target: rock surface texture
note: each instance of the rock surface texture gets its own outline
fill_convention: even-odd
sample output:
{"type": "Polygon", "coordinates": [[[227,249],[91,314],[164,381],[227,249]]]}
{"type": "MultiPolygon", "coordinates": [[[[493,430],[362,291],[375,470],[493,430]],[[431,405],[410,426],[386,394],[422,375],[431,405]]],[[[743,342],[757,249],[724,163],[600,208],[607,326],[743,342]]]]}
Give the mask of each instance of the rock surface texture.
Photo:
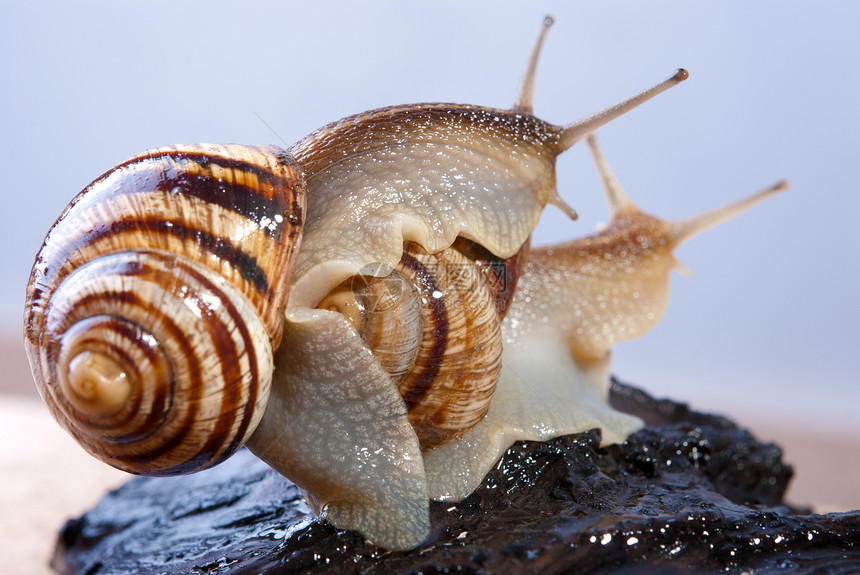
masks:
{"type": "Polygon", "coordinates": [[[776,446],[761,443],[726,418],[690,411],[685,405],[651,398],[635,388],[615,383],[612,392],[613,405],[643,417],[649,425],[622,444],[600,449],[597,431],[565,436],[543,443],[515,444],[474,494],[459,504],[430,503],[434,535],[427,545],[408,553],[392,553],[371,545],[356,533],[340,531],[312,516],[296,487],[244,450],[220,466],[194,475],[175,478],[137,478],[111,493],[83,517],[69,521],[61,531],[53,564],[60,573],[110,574],[127,573],[487,573],[741,573],[860,573],[860,512],[814,515],[781,503],[792,472],[776,446]]]}

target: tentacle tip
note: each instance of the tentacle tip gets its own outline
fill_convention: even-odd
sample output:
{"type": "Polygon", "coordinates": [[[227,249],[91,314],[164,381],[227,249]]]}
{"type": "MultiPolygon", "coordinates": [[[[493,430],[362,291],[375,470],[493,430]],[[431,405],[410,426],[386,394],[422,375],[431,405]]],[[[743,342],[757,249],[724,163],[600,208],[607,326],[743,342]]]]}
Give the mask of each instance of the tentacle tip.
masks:
{"type": "Polygon", "coordinates": [[[771,186],[752,196],[752,198],[766,198],[789,189],[789,185],[788,181],[783,179],[777,182],[771,186]]]}
{"type": "Polygon", "coordinates": [[[687,79],[689,75],[686,69],[680,68],[671,77],[637,94],[586,118],[568,125],[562,129],[558,147],[560,153],[570,148],[587,134],[592,132],[614,119],[624,114],[670,88],[677,85],[687,79]]]}
{"type": "Polygon", "coordinates": [[[674,270],[682,276],[688,278],[692,276],[692,269],[682,262],[676,259],[674,263],[674,270]]]}
{"type": "Polygon", "coordinates": [[[579,216],[575,209],[562,199],[559,197],[557,201],[552,202],[555,206],[559,208],[570,220],[575,221],[579,220],[579,216]]]}
{"type": "Polygon", "coordinates": [[[548,28],[552,26],[555,22],[555,18],[551,15],[547,14],[544,18],[543,23],[544,28],[548,28]]]}

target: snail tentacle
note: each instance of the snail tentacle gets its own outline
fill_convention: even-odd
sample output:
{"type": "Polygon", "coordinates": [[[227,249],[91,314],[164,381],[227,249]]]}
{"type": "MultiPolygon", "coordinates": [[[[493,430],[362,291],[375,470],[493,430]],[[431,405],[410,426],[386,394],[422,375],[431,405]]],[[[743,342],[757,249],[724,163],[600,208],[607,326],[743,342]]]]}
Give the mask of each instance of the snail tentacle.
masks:
{"type": "Polygon", "coordinates": [[[746,197],[731,204],[719,207],[710,211],[678,221],[669,223],[671,229],[668,234],[674,244],[678,245],[696,235],[708,229],[733,218],[745,212],[762,201],[779,192],[789,190],[788,181],[782,180],[757,193],[746,197]]]}
{"type": "Polygon", "coordinates": [[[542,49],[548,32],[550,28],[554,23],[553,17],[548,15],[544,19],[543,24],[530,56],[527,68],[524,75],[518,94],[511,110],[529,113],[533,112],[533,105],[534,87],[538,65],[542,49]]]}
{"type": "Polygon", "coordinates": [[[559,144],[562,151],[568,149],[584,137],[593,132],[610,121],[624,114],[645,102],[688,79],[690,73],[684,69],[678,69],[671,77],[639,93],[601,111],[564,127],[559,144]]]}

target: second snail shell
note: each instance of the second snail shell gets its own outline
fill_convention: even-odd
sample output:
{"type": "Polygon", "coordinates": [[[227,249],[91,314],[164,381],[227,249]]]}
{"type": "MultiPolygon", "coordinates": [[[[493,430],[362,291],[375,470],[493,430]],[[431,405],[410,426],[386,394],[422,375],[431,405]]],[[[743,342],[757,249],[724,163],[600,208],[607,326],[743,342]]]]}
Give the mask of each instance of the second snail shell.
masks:
{"type": "Polygon", "coordinates": [[[243,445],[302,488],[311,508],[339,527],[356,529],[383,548],[408,549],[420,545],[430,534],[428,501],[466,498],[511,443],[600,428],[605,442],[620,442],[642,422],[608,406],[609,350],[613,343],[641,335],[655,324],[665,308],[673,248],[684,239],[743,210],[784,186],[780,185],[732,206],[679,222],[664,222],[640,212],[615,181],[592,136],[589,140],[614,218],[605,232],[569,243],[531,250],[529,237],[548,202],[576,217],[555,189],[556,156],[602,125],[688,77],[685,71],[615,106],[568,126],[555,126],[532,115],[531,94],[540,40],[533,54],[519,98],[511,110],[444,104],[396,106],[365,112],[322,127],[287,150],[217,145],[179,146],[148,151],[106,172],[76,197],[49,232],[31,273],[25,315],[25,342],[37,385],[52,414],[84,448],[112,465],[138,474],[165,475],[194,471],[215,465],[243,445]]]}

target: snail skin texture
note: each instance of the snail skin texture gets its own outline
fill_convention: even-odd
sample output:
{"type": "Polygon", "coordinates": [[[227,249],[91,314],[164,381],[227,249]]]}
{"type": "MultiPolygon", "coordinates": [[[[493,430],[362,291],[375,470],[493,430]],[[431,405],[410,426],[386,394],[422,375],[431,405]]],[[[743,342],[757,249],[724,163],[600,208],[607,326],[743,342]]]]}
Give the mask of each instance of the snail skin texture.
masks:
{"type": "Polygon", "coordinates": [[[786,185],[781,184],[731,206],[679,222],[664,222],[640,212],[614,179],[591,132],[688,77],[684,70],[642,93],[576,123],[557,127],[532,115],[532,85],[548,20],[534,49],[519,96],[511,111],[452,104],[403,105],[368,111],[322,127],[288,149],[209,145],[179,146],[148,151],[104,173],[75,198],[49,232],[35,262],[27,291],[24,340],[38,390],[56,419],[87,450],[115,467],[147,476],[187,473],[217,464],[244,445],[302,489],[311,508],[339,528],[354,529],[381,547],[406,550],[421,545],[430,535],[429,500],[459,500],[469,495],[511,444],[600,428],[604,443],[620,442],[643,423],[608,405],[610,347],[616,342],[640,336],[655,325],[665,308],[674,247],[687,238],[742,211],[786,185]],[[529,237],[547,203],[576,216],[556,192],[556,156],[587,137],[604,185],[613,220],[601,233],[568,243],[530,250],[529,237]]]}

